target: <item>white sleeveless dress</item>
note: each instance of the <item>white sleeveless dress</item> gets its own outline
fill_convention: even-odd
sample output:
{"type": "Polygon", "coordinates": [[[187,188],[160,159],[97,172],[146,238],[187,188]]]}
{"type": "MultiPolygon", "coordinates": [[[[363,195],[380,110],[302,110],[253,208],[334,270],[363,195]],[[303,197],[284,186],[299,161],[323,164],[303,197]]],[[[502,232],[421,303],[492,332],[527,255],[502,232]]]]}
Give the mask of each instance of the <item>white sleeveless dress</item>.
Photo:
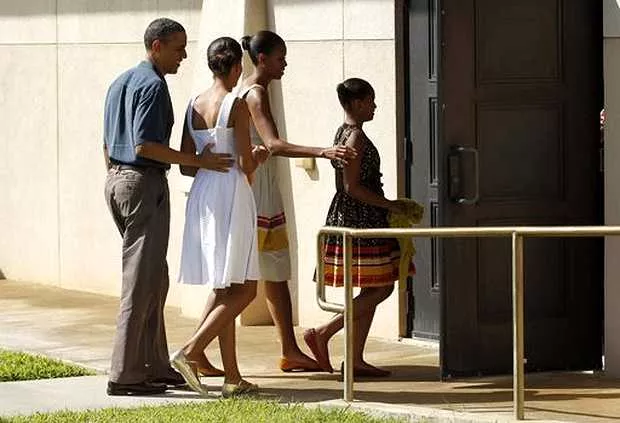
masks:
{"type": "Polygon", "coordinates": [[[252,190],[245,175],[237,165],[238,154],[235,147],[234,129],[227,127],[231,110],[236,97],[229,93],[222,101],[215,128],[199,130],[195,130],[192,125],[193,99],[189,104],[186,115],[189,132],[194,141],[197,152],[201,152],[207,144],[214,143],[212,151],[216,153],[230,153],[235,159],[235,165],[226,173],[200,169],[195,177],[187,200],[179,281],[186,284],[210,285],[214,289],[226,288],[245,281],[260,279],[258,256],[256,207],[252,190]]]}
{"type": "MultiPolygon", "coordinates": [[[[285,282],[291,279],[291,268],[288,238],[284,208],[277,178],[277,163],[276,158],[270,157],[255,171],[252,187],[258,215],[258,238],[259,262],[262,280],[276,282],[285,282]]],[[[253,145],[264,145],[263,141],[258,134],[252,121],[250,119],[250,134],[253,145]]],[[[243,99],[250,90],[261,86],[254,84],[239,91],[238,96],[243,99]]]]}

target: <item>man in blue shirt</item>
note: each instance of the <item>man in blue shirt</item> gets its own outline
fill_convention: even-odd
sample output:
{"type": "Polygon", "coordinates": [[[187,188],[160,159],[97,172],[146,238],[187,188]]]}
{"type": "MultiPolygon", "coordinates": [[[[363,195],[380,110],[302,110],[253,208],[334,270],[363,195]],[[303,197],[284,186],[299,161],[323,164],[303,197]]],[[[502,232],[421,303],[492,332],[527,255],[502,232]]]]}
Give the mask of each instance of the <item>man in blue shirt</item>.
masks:
{"type": "Polygon", "coordinates": [[[170,367],[165,330],[163,311],[169,285],[166,257],[168,244],[170,216],[169,194],[166,173],[172,163],[226,172],[233,163],[229,155],[211,153],[208,148],[199,155],[188,154],[169,148],[169,141],[174,119],[169,92],[164,76],[176,73],[182,60],[186,58],[186,34],[182,24],[166,18],[158,18],[147,27],[144,36],[146,60],[122,74],[111,84],[105,100],[104,127],[104,152],[108,173],[105,185],[106,201],[116,224],[123,238],[122,255],[122,290],[107,391],[108,395],[139,395],[163,393],[167,387],[184,384],[183,378],[170,367]]]}

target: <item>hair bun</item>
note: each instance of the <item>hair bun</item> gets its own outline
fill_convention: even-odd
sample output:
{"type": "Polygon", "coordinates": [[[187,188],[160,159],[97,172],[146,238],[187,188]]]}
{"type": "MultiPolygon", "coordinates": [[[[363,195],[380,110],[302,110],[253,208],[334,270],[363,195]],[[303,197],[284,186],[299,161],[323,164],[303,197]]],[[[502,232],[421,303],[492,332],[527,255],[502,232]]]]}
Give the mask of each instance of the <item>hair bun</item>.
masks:
{"type": "Polygon", "coordinates": [[[369,96],[374,96],[374,90],[368,81],[358,78],[350,78],[338,84],[337,89],[338,98],[345,111],[353,100],[362,100],[369,96]]]}
{"type": "Polygon", "coordinates": [[[235,64],[241,61],[243,53],[242,52],[241,47],[237,41],[229,37],[220,37],[212,42],[207,49],[207,63],[212,72],[217,76],[221,76],[228,75],[235,64]]]}
{"type": "Polygon", "coordinates": [[[249,51],[250,49],[250,44],[252,37],[248,35],[246,35],[242,37],[240,41],[241,41],[241,45],[244,50],[249,51]]]}

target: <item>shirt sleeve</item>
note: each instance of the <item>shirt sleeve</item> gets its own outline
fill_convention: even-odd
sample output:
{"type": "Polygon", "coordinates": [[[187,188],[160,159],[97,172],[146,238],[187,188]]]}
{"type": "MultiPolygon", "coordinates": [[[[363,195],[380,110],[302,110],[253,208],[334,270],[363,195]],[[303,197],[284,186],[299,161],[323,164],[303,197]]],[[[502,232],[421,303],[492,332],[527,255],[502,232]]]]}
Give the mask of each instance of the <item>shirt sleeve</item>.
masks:
{"type": "Polygon", "coordinates": [[[143,90],[140,94],[135,112],[133,126],[134,138],[134,147],[148,141],[163,143],[166,138],[166,123],[167,119],[166,112],[167,100],[165,87],[161,84],[153,84],[143,90]]]}

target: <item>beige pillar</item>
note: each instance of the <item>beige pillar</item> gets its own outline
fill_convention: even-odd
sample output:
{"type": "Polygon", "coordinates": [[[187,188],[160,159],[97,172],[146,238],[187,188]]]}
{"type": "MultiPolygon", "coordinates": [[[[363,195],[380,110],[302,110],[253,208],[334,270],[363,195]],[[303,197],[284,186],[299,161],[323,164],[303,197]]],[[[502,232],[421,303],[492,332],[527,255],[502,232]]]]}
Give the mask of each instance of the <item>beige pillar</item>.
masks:
{"type": "MultiPolygon", "coordinates": [[[[229,36],[239,40],[242,36],[252,34],[267,27],[267,13],[265,0],[203,0],[201,15],[198,55],[199,59],[195,61],[194,78],[192,93],[196,94],[207,88],[212,81],[211,74],[206,62],[206,51],[210,42],[221,36],[229,36]]],[[[241,316],[240,321],[241,325],[256,325],[273,324],[267,308],[264,292],[264,284],[260,282],[257,297],[246,309],[241,316]]],[[[200,315],[205,300],[208,294],[208,287],[184,287],[182,298],[182,308],[184,313],[192,315],[200,315]]],[[[244,65],[244,78],[252,69],[251,63],[245,54],[244,65]]],[[[180,185],[188,191],[191,184],[191,178],[181,177],[186,179],[180,185]]]]}

